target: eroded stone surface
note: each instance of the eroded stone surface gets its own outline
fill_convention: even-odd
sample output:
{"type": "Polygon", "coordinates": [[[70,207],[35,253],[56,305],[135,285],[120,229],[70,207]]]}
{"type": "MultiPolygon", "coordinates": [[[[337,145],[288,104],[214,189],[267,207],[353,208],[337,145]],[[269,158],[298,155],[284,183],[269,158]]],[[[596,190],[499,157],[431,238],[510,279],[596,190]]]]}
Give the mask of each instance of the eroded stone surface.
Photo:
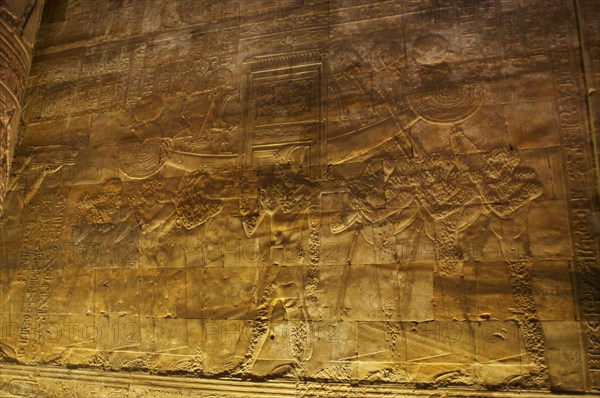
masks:
{"type": "Polygon", "coordinates": [[[597,19],[581,19],[582,10],[593,10],[592,1],[441,1],[267,1],[79,2],[71,0],[47,4],[30,75],[22,136],[2,223],[1,312],[2,388],[8,391],[35,391],[53,396],[109,394],[116,396],[172,396],[175,381],[185,396],[245,396],[249,393],[307,397],[386,395],[483,396],[493,390],[501,393],[592,392],[599,390],[598,304],[599,300],[597,161],[594,35],[597,19]],[[74,383],[64,369],[75,369],[78,378],[105,375],[114,385],[74,383]],[[40,369],[44,376],[34,381],[30,369],[40,369]]]}
{"type": "Polygon", "coordinates": [[[32,51],[39,26],[44,0],[4,0],[0,5],[0,129],[0,214],[3,209],[3,199],[9,188],[10,167],[17,142],[17,135],[27,79],[32,59],[32,51]]]}

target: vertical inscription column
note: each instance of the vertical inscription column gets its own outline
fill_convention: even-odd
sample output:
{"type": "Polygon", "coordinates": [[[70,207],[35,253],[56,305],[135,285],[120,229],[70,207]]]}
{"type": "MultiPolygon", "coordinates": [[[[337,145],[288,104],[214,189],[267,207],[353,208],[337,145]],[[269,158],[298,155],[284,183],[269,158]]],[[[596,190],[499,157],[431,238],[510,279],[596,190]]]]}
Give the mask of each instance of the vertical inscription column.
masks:
{"type": "Polygon", "coordinates": [[[595,164],[597,171],[596,177],[597,187],[600,190],[600,100],[598,91],[600,87],[600,8],[598,2],[594,0],[577,0],[577,7],[578,22],[582,53],[586,87],[588,112],[593,134],[592,136],[594,147],[595,164]]]}
{"type": "Polygon", "coordinates": [[[0,3],[0,212],[2,208],[2,202],[7,189],[10,165],[15,148],[21,110],[21,102],[23,98],[32,58],[32,51],[40,22],[44,0],[5,0],[0,3]]]}
{"type": "Polygon", "coordinates": [[[600,390],[600,301],[599,262],[600,254],[599,239],[593,227],[598,210],[598,205],[593,148],[589,120],[588,108],[584,100],[586,93],[585,80],[580,77],[582,61],[580,57],[581,44],[575,28],[577,23],[572,16],[576,15],[572,4],[558,1],[547,7],[548,17],[555,21],[547,31],[549,53],[551,58],[554,75],[558,115],[565,166],[565,175],[568,187],[573,262],[579,305],[578,318],[581,322],[587,358],[587,377],[586,388],[592,390],[600,390]]]}
{"type": "MultiPolygon", "coordinates": [[[[589,0],[580,0],[576,2],[578,19],[579,36],[583,61],[583,69],[585,82],[586,101],[589,124],[591,130],[592,152],[594,161],[595,179],[596,192],[591,194],[593,207],[593,211],[589,216],[591,220],[597,219],[600,212],[598,198],[600,191],[600,100],[597,95],[600,84],[600,11],[597,1],[589,0]]],[[[585,268],[588,272],[589,277],[582,289],[583,297],[582,303],[586,324],[587,348],[590,376],[590,386],[596,390],[600,390],[600,282],[598,278],[600,271],[599,261],[600,251],[598,233],[594,232],[593,236],[583,235],[581,244],[583,253],[590,253],[594,255],[586,260],[585,268]]]]}

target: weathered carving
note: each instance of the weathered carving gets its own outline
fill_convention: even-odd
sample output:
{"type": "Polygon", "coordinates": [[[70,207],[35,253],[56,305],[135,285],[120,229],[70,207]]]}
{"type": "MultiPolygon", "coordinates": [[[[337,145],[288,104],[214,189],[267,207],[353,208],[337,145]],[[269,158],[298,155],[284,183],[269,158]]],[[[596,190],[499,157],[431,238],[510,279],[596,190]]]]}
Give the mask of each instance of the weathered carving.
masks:
{"type": "MultiPolygon", "coordinates": [[[[449,2],[399,1],[266,1],[83,2],[69,0],[47,4],[31,72],[25,66],[33,40],[0,43],[1,72],[14,85],[0,85],[0,123],[13,131],[22,115],[23,135],[11,172],[0,227],[0,391],[12,396],[284,396],[305,397],[534,395],[555,393],[594,394],[599,387],[597,165],[593,134],[595,65],[593,8],[585,0],[449,2]]],[[[35,15],[34,2],[1,5],[0,28],[11,34],[35,15]]]]}
{"type": "Polygon", "coordinates": [[[40,0],[11,0],[1,3],[0,8],[0,143],[0,213],[3,209],[2,204],[8,188],[11,162],[14,154],[24,92],[31,63],[32,50],[39,25],[44,1],[40,0]]]}

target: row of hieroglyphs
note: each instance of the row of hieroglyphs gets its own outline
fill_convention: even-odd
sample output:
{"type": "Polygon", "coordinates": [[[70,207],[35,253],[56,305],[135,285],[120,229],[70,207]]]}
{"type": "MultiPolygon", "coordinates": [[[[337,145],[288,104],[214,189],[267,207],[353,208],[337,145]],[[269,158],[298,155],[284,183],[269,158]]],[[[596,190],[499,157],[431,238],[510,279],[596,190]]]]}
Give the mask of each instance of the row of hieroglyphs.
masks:
{"type": "MultiPolygon", "coordinates": [[[[475,51],[479,48],[473,29],[480,27],[501,25],[511,39],[511,47],[520,52],[538,50],[540,44],[531,45],[542,36],[531,30],[540,17],[530,4],[454,4],[442,10],[419,2],[387,2],[383,4],[363,4],[349,2],[338,9],[332,2],[318,2],[300,6],[292,2],[266,2],[254,6],[245,2],[205,3],[177,3],[178,13],[192,20],[178,22],[183,26],[220,21],[204,17],[215,9],[234,10],[249,8],[261,10],[250,14],[259,17],[261,29],[235,25],[208,31],[199,35],[194,31],[185,31],[174,38],[152,37],[153,31],[148,31],[149,39],[82,49],[69,53],[63,63],[54,61],[40,62],[33,72],[31,78],[36,87],[32,96],[32,117],[56,115],[58,104],[74,103],[79,110],[104,109],[111,104],[135,101],[135,96],[161,90],[176,90],[210,89],[213,72],[206,71],[208,64],[212,70],[232,64],[231,54],[239,51],[245,42],[253,42],[245,36],[262,35],[271,30],[267,27],[280,25],[284,22],[275,16],[268,18],[264,16],[283,14],[307,19],[299,27],[283,24],[287,29],[308,26],[318,22],[334,26],[342,21],[346,24],[353,19],[390,15],[403,17],[412,24],[457,23],[463,28],[471,47],[466,47],[461,51],[475,51]],[[524,26],[528,29],[526,39],[517,34],[524,26]],[[44,100],[48,109],[39,109],[44,100]],[[169,59],[164,61],[162,54],[168,54],[169,59]],[[76,76],[81,82],[72,81],[76,76]],[[195,14],[200,15],[194,23],[195,14]]],[[[92,25],[106,23],[112,18],[85,17],[85,11],[100,13],[102,9],[83,4],[81,9],[69,6],[75,19],[84,20],[92,25]]],[[[105,11],[127,13],[129,7],[141,9],[132,13],[140,20],[147,5],[140,3],[105,11]]],[[[50,31],[55,24],[57,30],[70,19],[67,15],[60,22],[48,23],[50,31]]],[[[102,28],[103,35],[109,35],[111,30],[102,28]]]]}

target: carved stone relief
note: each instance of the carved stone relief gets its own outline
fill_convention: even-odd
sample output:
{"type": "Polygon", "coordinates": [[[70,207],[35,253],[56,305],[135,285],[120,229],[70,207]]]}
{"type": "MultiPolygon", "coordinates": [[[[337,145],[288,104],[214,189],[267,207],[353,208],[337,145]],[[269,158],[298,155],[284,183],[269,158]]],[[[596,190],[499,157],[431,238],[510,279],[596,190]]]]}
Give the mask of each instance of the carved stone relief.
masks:
{"type": "Polygon", "coordinates": [[[0,65],[0,212],[3,210],[2,206],[4,197],[9,189],[9,182],[10,168],[17,141],[17,135],[27,79],[32,59],[32,49],[34,45],[37,31],[39,27],[44,0],[5,0],[0,5],[0,65]]]}
{"type": "Polygon", "coordinates": [[[11,396],[292,396],[296,397],[429,396],[533,396],[553,393],[594,395],[600,387],[598,356],[599,249],[597,139],[594,20],[581,12],[596,12],[588,1],[254,1],[67,1],[46,5],[24,99],[22,127],[0,225],[0,391],[11,396]]]}

